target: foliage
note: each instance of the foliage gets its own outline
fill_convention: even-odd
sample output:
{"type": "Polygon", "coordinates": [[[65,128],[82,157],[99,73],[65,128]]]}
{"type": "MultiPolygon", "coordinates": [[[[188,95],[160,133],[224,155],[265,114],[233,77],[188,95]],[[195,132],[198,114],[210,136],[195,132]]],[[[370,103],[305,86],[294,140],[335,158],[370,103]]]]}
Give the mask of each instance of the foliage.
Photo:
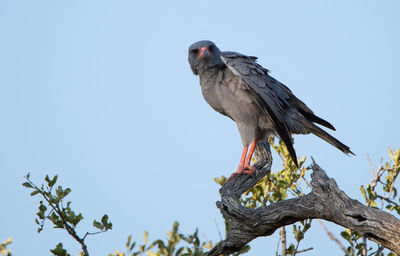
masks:
{"type": "MultiPolygon", "coordinates": [[[[40,195],[45,199],[40,201],[37,214],[38,218],[35,219],[36,224],[39,226],[37,230],[39,234],[43,229],[47,219],[54,225],[53,228],[62,229],[66,230],[68,234],[74,238],[82,246],[83,255],[87,256],[88,254],[87,247],[84,241],[87,236],[105,232],[112,229],[112,224],[108,219],[107,215],[103,216],[100,222],[94,220],[92,225],[100,231],[91,233],[87,232],[83,237],[78,235],[76,231],[77,226],[83,218],[81,213],[77,214],[71,209],[71,200],[64,204],[64,200],[71,192],[70,188],[63,189],[61,185],[56,188],[55,185],[58,179],[58,175],[55,175],[51,180],[47,174],[45,178],[46,185],[36,186],[30,179],[30,175],[29,172],[25,178],[27,180],[22,185],[27,188],[32,189],[31,196],[40,195]]],[[[62,256],[69,256],[62,243],[59,243],[55,249],[49,250],[53,255],[62,256]]]]}
{"type": "MultiPolygon", "coordinates": [[[[365,186],[361,184],[360,191],[364,198],[366,205],[374,208],[378,208],[382,210],[386,209],[387,211],[397,213],[395,214],[400,215],[400,197],[398,196],[396,186],[395,188],[396,181],[400,171],[400,149],[396,150],[389,149],[389,154],[391,161],[385,163],[384,165],[380,164],[375,173],[370,161],[370,166],[373,179],[371,183],[365,186]]],[[[368,247],[366,238],[353,231],[347,229],[340,234],[345,239],[348,244],[346,251],[346,255],[365,255],[366,253],[374,255],[384,256],[383,248],[379,246],[368,247]]],[[[386,256],[391,256],[398,255],[390,252],[386,256]]]]}
{"type": "Polygon", "coordinates": [[[212,248],[212,242],[201,242],[198,236],[198,229],[191,235],[186,236],[178,232],[179,223],[175,220],[172,230],[168,232],[168,240],[165,242],[159,239],[149,244],[148,241],[148,236],[149,236],[147,231],[144,232],[144,243],[140,245],[135,250],[136,242],[132,241],[132,237],[133,236],[129,235],[128,240],[126,244],[126,253],[121,253],[117,250],[115,254],[111,254],[108,256],[138,256],[142,255],[155,256],[173,256],[171,255],[180,256],[202,256],[207,254],[203,250],[212,248]],[[180,244],[184,243],[184,245],[180,244]]]}
{"type": "Polygon", "coordinates": [[[7,248],[8,245],[12,243],[12,238],[8,238],[8,239],[0,244],[0,252],[2,256],[11,256],[11,251],[8,249],[7,248]]]}

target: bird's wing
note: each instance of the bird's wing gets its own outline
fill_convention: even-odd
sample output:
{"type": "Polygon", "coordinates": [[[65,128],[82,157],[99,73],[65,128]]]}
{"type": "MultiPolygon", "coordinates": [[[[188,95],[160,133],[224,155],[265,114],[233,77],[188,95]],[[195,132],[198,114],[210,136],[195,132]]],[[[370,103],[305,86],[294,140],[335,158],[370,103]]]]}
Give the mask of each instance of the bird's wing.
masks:
{"type": "Polygon", "coordinates": [[[315,115],[311,109],[303,102],[294,95],[290,89],[283,84],[277,80],[270,76],[267,78],[273,82],[270,82],[271,85],[278,85],[290,98],[290,103],[295,106],[296,109],[308,120],[312,122],[314,122],[324,126],[330,129],[335,130],[334,126],[327,121],[315,115]]]}
{"type": "Polygon", "coordinates": [[[283,140],[287,147],[290,155],[294,163],[298,166],[296,154],[291,139],[291,134],[284,120],[284,107],[289,105],[289,101],[290,95],[284,90],[286,89],[290,91],[287,87],[282,87],[278,84],[279,82],[268,75],[268,70],[264,68],[256,62],[257,57],[249,56],[234,52],[221,52],[221,59],[232,72],[243,80],[256,97],[259,102],[264,108],[271,118],[272,121],[280,138],[283,140]]]}

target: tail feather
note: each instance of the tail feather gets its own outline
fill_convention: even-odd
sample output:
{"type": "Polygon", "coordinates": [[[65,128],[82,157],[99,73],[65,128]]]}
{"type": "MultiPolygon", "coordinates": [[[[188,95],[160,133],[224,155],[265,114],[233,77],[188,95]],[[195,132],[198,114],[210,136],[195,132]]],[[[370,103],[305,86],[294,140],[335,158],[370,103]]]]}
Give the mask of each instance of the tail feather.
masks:
{"type": "Polygon", "coordinates": [[[308,120],[312,122],[317,123],[326,127],[333,130],[336,130],[332,124],[331,124],[327,121],[317,116],[312,113],[305,112],[301,112],[308,120]]]}
{"type": "Polygon", "coordinates": [[[341,142],[326,132],[322,129],[310,122],[307,122],[307,127],[310,129],[311,133],[312,133],[329,143],[337,148],[346,154],[351,154],[355,155],[350,149],[349,147],[345,145],[341,142]]]}

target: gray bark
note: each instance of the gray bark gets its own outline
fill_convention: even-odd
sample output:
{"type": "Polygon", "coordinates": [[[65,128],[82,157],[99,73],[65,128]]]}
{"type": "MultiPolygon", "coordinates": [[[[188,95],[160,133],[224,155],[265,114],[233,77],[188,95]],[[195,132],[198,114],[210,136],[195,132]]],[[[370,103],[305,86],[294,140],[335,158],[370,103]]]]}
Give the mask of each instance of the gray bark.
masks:
{"type": "Polygon", "coordinates": [[[400,255],[400,220],[388,213],[377,209],[368,207],[355,200],[348,197],[343,191],[339,189],[334,179],[328,177],[326,173],[314,162],[309,168],[313,170],[311,183],[312,191],[308,194],[298,198],[283,200],[268,206],[255,209],[250,209],[240,204],[239,199],[241,195],[253,186],[270,171],[271,164],[267,164],[264,168],[257,170],[255,174],[251,175],[244,174],[233,177],[224,184],[220,191],[222,200],[216,203],[221,212],[230,221],[230,229],[226,239],[218,243],[208,254],[210,256],[229,255],[240,250],[244,246],[256,237],[272,235],[278,228],[306,219],[322,219],[332,222],[366,236],[370,240],[375,242],[400,255]]]}

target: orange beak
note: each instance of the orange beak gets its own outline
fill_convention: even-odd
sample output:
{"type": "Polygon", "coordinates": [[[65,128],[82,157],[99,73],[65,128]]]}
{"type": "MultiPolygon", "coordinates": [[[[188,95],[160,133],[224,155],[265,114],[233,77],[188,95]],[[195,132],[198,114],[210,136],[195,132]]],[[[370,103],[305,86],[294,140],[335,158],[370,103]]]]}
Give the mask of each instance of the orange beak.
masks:
{"type": "Polygon", "coordinates": [[[204,46],[200,48],[200,52],[198,58],[203,58],[210,55],[210,53],[207,48],[207,47],[204,46]]]}

